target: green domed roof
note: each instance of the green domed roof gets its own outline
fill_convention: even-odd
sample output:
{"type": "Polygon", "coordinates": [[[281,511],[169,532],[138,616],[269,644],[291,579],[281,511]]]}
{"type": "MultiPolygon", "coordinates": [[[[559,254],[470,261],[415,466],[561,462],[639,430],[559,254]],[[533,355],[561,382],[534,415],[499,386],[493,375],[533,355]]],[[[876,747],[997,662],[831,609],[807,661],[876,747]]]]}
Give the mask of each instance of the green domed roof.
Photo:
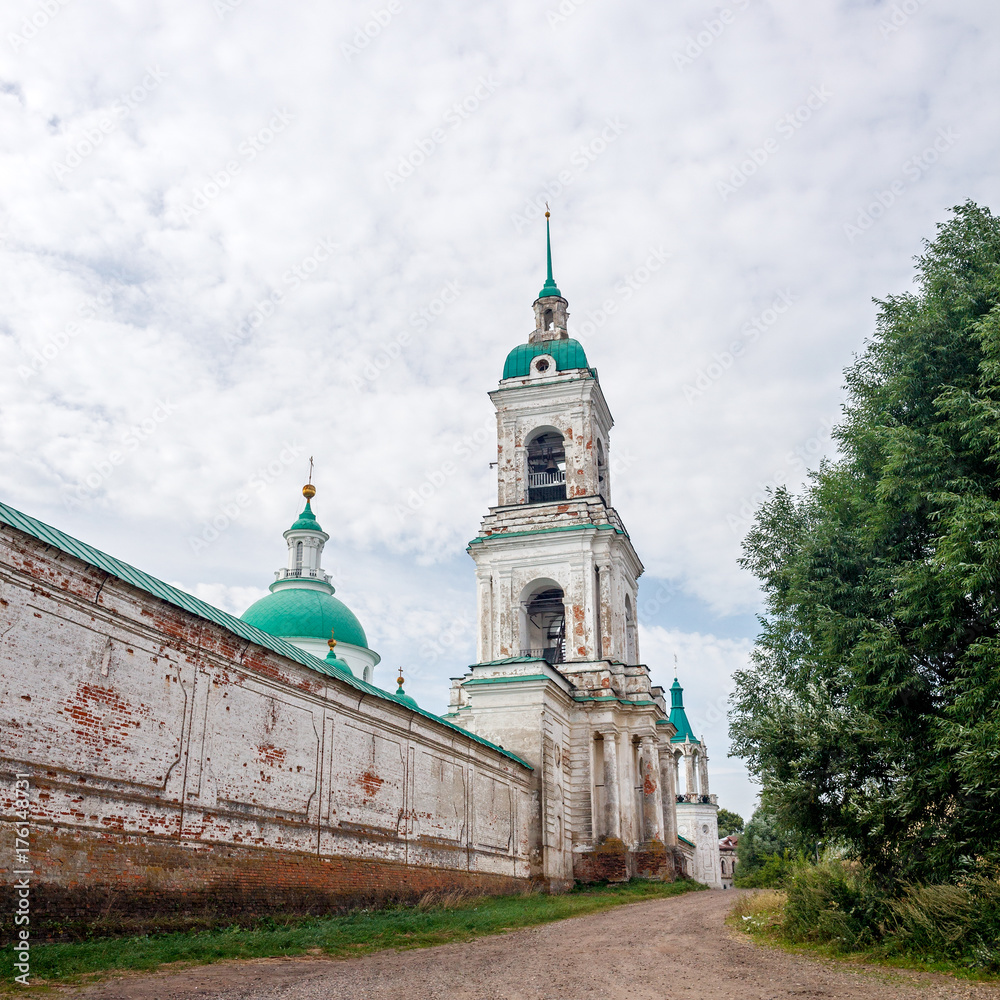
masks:
{"type": "Polygon", "coordinates": [[[586,355],[583,348],[576,339],[558,339],[528,344],[523,344],[516,347],[508,354],[503,371],[503,379],[528,376],[532,360],[537,356],[543,354],[553,356],[558,371],[589,367],[586,355]]]}
{"type": "Polygon", "coordinates": [[[393,696],[399,701],[411,708],[419,708],[417,702],[410,696],[406,694],[402,687],[399,687],[393,696]]]}
{"type": "Polygon", "coordinates": [[[307,499],[304,509],[289,530],[310,530],[321,532],[323,531],[311,509],[310,500],[307,499]]]}
{"type": "Polygon", "coordinates": [[[352,676],[353,672],[347,662],[341,658],[337,657],[333,649],[330,649],[323,661],[328,664],[333,668],[343,671],[352,676]]]}
{"type": "Polygon", "coordinates": [[[367,640],[362,626],[350,609],[334,596],[315,589],[286,588],[275,591],[256,602],[242,616],[243,621],[273,636],[285,638],[314,638],[328,640],[332,631],[337,641],[368,648],[367,640]]]}

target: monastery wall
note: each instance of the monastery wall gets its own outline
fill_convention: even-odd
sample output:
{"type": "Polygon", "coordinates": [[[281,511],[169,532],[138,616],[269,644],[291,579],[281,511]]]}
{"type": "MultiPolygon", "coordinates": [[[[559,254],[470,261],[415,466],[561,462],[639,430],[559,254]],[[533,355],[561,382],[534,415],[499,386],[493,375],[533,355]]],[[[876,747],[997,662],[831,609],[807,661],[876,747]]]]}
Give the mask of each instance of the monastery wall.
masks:
{"type": "Polygon", "coordinates": [[[324,675],[7,525],[0,524],[0,827],[5,887],[12,883],[16,775],[27,775],[31,807],[32,931],[77,933],[87,923],[114,930],[137,924],[175,925],[282,910],[317,912],[359,900],[373,902],[459,887],[494,892],[518,890],[539,865],[530,830],[539,810],[530,768],[468,734],[377,693],[370,686],[324,675]]]}

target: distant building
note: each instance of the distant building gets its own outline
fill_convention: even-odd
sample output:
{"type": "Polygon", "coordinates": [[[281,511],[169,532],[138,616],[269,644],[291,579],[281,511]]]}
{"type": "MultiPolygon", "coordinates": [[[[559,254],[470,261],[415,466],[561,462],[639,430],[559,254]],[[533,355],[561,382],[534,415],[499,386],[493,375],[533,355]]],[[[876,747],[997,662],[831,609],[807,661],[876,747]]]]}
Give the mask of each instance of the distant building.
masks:
{"type": "Polygon", "coordinates": [[[739,834],[733,834],[719,840],[719,851],[722,888],[727,889],[732,888],[737,858],[736,853],[739,840],[739,834]]]}

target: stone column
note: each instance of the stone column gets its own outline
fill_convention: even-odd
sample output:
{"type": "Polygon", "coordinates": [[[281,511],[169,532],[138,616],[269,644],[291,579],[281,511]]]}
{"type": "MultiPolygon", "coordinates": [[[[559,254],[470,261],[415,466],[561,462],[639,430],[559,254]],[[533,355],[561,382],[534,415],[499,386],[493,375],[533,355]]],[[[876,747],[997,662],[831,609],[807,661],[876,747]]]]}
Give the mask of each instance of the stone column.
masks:
{"type": "Polygon", "coordinates": [[[700,794],[704,796],[709,795],[708,760],[704,745],[698,759],[699,773],[699,784],[700,794]]]}
{"type": "Polygon", "coordinates": [[[677,843],[676,814],[676,761],[673,755],[672,748],[668,745],[660,750],[661,793],[663,810],[663,821],[664,843],[669,845],[677,843]]]}
{"type": "Polygon", "coordinates": [[[617,754],[617,734],[614,730],[603,733],[604,751],[605,824],[605,833],[608,838],[621,839],[621,819],[619,781],[617,754]]]}
{"type": "Polygon", "coordinates": [[[698,790],[697,785],[693,748],[691,744],[685,743],[684,748],[685,778],[685,791],[687,795],[697,794],[698,790]]]}
{"type": "Polygon", "coordinates": [[[654,737],[649,735],[641,737],[641,750],[643,762],[643,810],[644,840],[649,841],[655,840],[665,843],[663,824],[663,802],[661,786],[659,748],[654,737]]]}

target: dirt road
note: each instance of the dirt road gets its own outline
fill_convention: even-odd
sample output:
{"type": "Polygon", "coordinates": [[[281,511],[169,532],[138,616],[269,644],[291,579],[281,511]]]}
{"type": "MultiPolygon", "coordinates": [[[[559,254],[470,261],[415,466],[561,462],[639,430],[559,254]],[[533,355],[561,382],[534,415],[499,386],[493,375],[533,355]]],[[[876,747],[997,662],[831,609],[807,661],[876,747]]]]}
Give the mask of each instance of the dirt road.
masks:
{"type": "Polygon", "coordinates": [[[803,958],[756,945],[725,927],[723,921],[735,899],[732,892],[713,891],[624,906],[605,912],[460,944],[401,952],[385,952],[353,960],[297,959],[226,963],[171,974],[126,978],[71,994],[89,1000],[428,1000],[680,1000],[773,1000],[779,998],[841,1000],[936,1000],[943,997],[1000,1000],[1000,988],[935,975],[852,966],[803,958]]]}

